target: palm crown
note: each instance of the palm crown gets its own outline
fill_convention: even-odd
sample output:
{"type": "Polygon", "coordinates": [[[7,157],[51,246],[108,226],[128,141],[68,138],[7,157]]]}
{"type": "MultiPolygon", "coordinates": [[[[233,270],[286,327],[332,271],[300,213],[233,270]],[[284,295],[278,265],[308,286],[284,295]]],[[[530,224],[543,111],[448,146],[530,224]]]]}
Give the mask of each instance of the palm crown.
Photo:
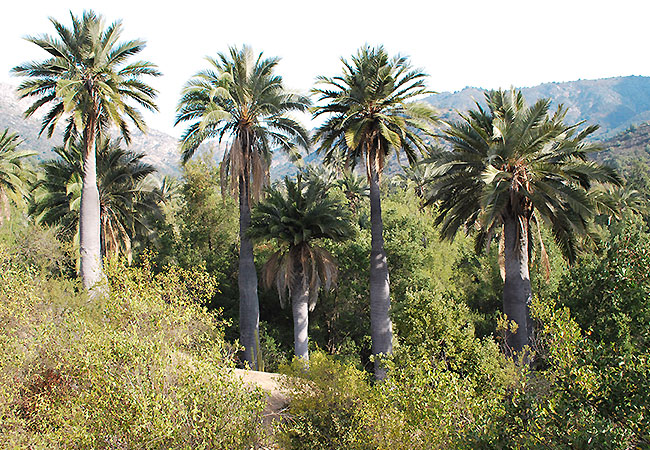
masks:
{"type": "MultiPolygon", "coordinates": [[[[0,135],[0,195],[4,204],[5,199],[11,199],[14,203],[18,203],[29,196],[30,182],[34,182],[34,174],[30,168],[25,164],[27,158],[36,154],[32,151],[19,149],[21,141],[17,134],[11,132],[6,128],[0,135]]],[[[3,204],[4,209],[7,205],[3,204]]]]}
{"type": "MultiPolygon", "coordinates": [[[[154,167],[142,161],[144,155],[125,150],[120,145],[119,140],[114,142],[103,138],[98,144],[97,161],[99,175],[98,184],[100,199],[102,255],[123,254],[130,259],[133,240],[137,234],[146,235],[151,231],[147,219],[160,210],[158,190],[147,185],[146,181],[155,171],[154,167]]],[[[34,201],[29,211],[43,224],[61,226],[64,234],[77,234],[79,223],[79,215],[82,171],[81,160],[82,146],[78,143],[74,143],[67,147],[57,147],[53,150],[59,158],[43,163],[44,176],[36,183],[34,201]]]]}
{"type": "Polygon", "coordinates": [[[433,133],[432,126],[438,121],[435,112],[428,104],[411,101],[416,97],[430,93],[425,86],[426,73],[412,69],[406,58],[401,56],[390,58],[382,47],[372,48],[365,46],[349,62],[343,59],[343,74],[335,77],[317,77],[317,84],[323,86],[312,89],[322,104],[314,109],[314,116],[329,115],[327,121],[316,131],[315,140],[319,142],[319,151],[325,154],[326,163],[343,155],[348,165],[354,165],[362,159],[370,171],[370,158],[379,172],[383,169],[385,158],[391,150],[405,154],[409,162],[415,162],[419,153],[427,148],[425,137],[433,133]]]}
{"type": "Polygon", "coordinates": [[[91,11],[86,11],[80,19],[71,13],[72,29],[67,28],[55,19],[49,18],[58,33],[58,37],[47,35],[25,38],[49,53],[51,57],[43,61],[26,63],[12,69],[15,74],[30,78],[20,84],[18,91],[21,98],[32,97],[37,99],[24,113],[28,117],[47,103],[52,106],[42,120],[41,133],[46,132],[50,138],[60,118],[69,113],[65,135],[66,142],[71,142],[82,131],[93,134],[112,124],[118,126],[126,141],[130,143],[130,133],[125,117],[129,118],[141,131],[145,126],[141,113],[130,102],[151,110],[157,110],[154,100],[156,91],[140,79],[144,76],[160,76],[156,66],[149,62],[139,61],[126,64],[127,58],[142,51],[145,45],[144,41],[136,40],[118,43],[122,30],[121,22],[115,22],[104,29],[102,17],[91,11]]]}
{"type": "Polygon", "coordinates": [[[286,291],[290,295],[296,281],[304,282],[309,286],[310,296],[310,310],[314,307],[318,291],[323,284],[327,290],[336,279],[336,268],[332,256],[325,250],[316,245],[322,238],[338,241],[349,238],[353,233],[348,212],[344,205],[325,194],[324,183],[313,180],[306,184],[300,174],[295,182],[286,177],[282,187],[268,190],[268,195],[253,211],[251,225],[248,232],[249,236],[256,240],[275,240],[280,248],[265,265],[263,279],[267,287],[276,285],[282,303],[284,304],[286,291]]]}
{"type": "Polygon", "coordinates": [[[287,114],[292,111],[306,111],[311,101],[304,96],[289,92],[283,86],[282,77],[273,73],[280,59],[276,58],[263,58],[261,53],[256,58],[249,46],[241,49],[231,48],[228,54],[220,53],[217,58],[206,58],[211,68],[199,72],[187,83],[179,103],[176,123],[191,122],[181,137],[182,158],[185,162],[192,157],[199,145],[206,139],[217,138],[220,143],[226,138],[232,140],[232,144],[225,152],[221,167],[223,184],[229,174],[233,189],[238,186],[240,175],[253,180],[252,189],[257,195],[268,181],[271,154],[274,149],[281,149],[291,154],[299,147],[308,148],[310,140],[307,132],[301,124],[287,114]]]}
{"type": "Polygon", "coordinates": [[[587,232],[587,225],[595,210],[588,192],[593,183],[619,183],[619,178],[612,169],[587,159],[588,153],[599,150],[597,145],[585,140],[598,126],[589,126],[578,132],[578,125],[564,125],[566,110],[561,105],[553,115],[549,115],[550,99],[541,99],[528,108],[520,91],[493,91],[486,94],[488,111],[477,104],[477,109],[461,116],[462,122],[451,124],[442,137],[452,145],[452,151],[435,151],[428,160],[432,171],[427,195],[429,203],[438,202],[438,222],[444,237],[452,238],[460,227],[478,227],[477,248],[487,244],[507,215],[529,220],[539,216],[551,229],[558,244],[570,262],[574,260],[576,249],[575,235],[587,232]]]}

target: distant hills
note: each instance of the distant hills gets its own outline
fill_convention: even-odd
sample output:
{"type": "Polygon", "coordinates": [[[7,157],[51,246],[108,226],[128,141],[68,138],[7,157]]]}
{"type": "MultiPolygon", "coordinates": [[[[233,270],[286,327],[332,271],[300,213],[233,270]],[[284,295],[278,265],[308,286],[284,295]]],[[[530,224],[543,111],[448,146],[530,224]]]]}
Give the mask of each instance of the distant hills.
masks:
{"type": "MultiPolygon", "coordinates": [[[[623,140],[626,148],[637,148],[644,156],[646,146],[650,141],[650,126],[642,123],[650,121],[650,77],[636,76],[628,76],[594,80],[580,80],[568,82],[548,83],[521,89],[530,104],[543,96],[551,98],[555,106],[561,103],[568,108],[567,122],[576,122],[584,120],[589,124],[599,124],[601,128],[594,136],[610,149],[607,158],[616,158],[616,153],[622,149],[617,143],[623,140]],[[624,133],[632,127],[641,132],[630,134],[627,139],[624,133]],[[648,141],[643,137],[646,130],[648,141]],[[619,139],[616,134],[623,132],[619,139]]],[[[25,147],[38,151],[44,159],[50,157],[52,146],[61,143],[60,134],[51,139],[39,138],[40,117],[25,119],[21,116],[29,102],[17,101],[13,86],[0,83],[0,129],[7,127],[19,133],[25,143],[25,147]]],[[[163,132],[151,129],[146,135],[134,132],[131,148],[146,154],[147,161],[155,165],[164,173],[178,174],[180,170],[180,156],[175,138],[163,132]]],[[[469,87],[455,93],[443,92],[425,99],[438,109],[445,120],[453,119],[458,111],[464,111],[473,107],[475,101],[484,102],[484,89],[469,87]]],[[[273,161],[271,172],[274,178],[295,172],[295,168],[284,155],[278,155],[273,161]]],[[[316,156],[310,155],[308,161],[317,160],[316,156]]]]}
{"type": "MultiPolygon", "coordinates": [[[[558,83],[554,82],[521,89],[528,102],[532,103],[541,98],[552,98],[554,110],[560,103],[568,108],[567,123],[574,123],[584,120],[588,124],[597,124],[601,127],[595,135],[601,138],[610,137],[634,124],[650,121],[650,77],[636,76],[628,76],[593,80],[582,80],[558,83]]],[[[475,100],[484,103],[484,89],[469,87],[453,93],[445,92],[430,96],[426,100],[438,109],[444,118],[453,118],[455,111],[465,111],[474,107],[475,100]]]]}
{"type": "Polygon", "coordinates": [[[601,146],[605,150],[595,155],[596,159],[601,162],[614,167],[624,173],[638,162],[648,164],[650,164],[650,123],[644,123],[637,125],[631,125],[625,130],[612,137],[602,141],[601,146]]]}
{"type": "MultiPolygon", "coordinates": [[[[24,147],[38,152],[43,160],[53,157],[52,147],[62,144],[62,130],[56,130],[54,135],[50,140],[44,135],[39,138],[42,117],[46,110],[38,111],[28,119],[23,118],[24,110],[32,103],[28,100],[18,100],[14,86],[0,83],[0,130],[7,128],[19,134],[24,143],[24,147]]],[[[135,127],[131,127],[132,133],[132,140],[130,149],[146,154],[146,161],[154,165],[163,173],[180,173],[180,155],[177,145],[177,139],[163,132],[149,128],[147,135],[138,131],[135,127]]]]}

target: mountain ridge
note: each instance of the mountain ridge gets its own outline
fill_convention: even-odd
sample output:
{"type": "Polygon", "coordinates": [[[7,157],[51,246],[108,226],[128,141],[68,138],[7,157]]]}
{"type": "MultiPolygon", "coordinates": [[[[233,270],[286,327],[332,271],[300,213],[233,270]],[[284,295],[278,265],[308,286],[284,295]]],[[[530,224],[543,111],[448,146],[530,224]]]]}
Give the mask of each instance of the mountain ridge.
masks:
{"type": "MultiPolygon", "coordinates": [[[[562,103],[567,109],[566,122],[571,123],[599,124],[600,128],[594,135],[595,140],[607,140],[634,125],[650,121],[650,77],[630,75],[618,77],[562,82],[550,82],[531,87],[520,88],[529,103],[544,97],[552,98],[552,110],[562,103]]],[[[23,113],[31,100],[19,100],[12,85],[0,83],[0,129],[9,128],[20,135],[25,147],[38,151],[42,160],[53,157],[51,149],[62,142],[62,133],[56,129],[53,138],[39,137],[40,123],[44,113],[39,111],[32,117],[25,119],[23,113]]],[[[164,174],[180,174],[181,162],[177,139],[162,131],[150,128],[146,134],[134,129],[130,149],[146,154],[145,160],[154,165],[164,174]]],[[[438,93],[423,99],[438,109],[442,118],[447,121],[458,119],[457,112],[473,108],[476,101],[484,104],[484,93],[488,90],[478,87],[467,87],[459,91],[438,93]]],[[[274,158],[271,169],[272,178],[278,178],[296,171],[286,155],[278,154],[274,158]]],[[[320,159],[311,153],[306,159],[311,161],[320,159]]]]}

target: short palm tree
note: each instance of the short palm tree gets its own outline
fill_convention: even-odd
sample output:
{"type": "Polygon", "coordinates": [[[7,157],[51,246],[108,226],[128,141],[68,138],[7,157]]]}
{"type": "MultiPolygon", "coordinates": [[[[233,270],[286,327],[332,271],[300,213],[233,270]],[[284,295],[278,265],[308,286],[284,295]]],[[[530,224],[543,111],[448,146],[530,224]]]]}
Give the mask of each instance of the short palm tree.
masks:
{"type": "Polygon", "coordinates": [[[9,216],[9,200],[13,201],[15,204],[19,204],[28,197],[30,189],[30,185],[34,180],[34,174],[30,167],[25,164],[27,158],[36,154],[34,151],[23,150],[18,148],[21,143],[20,139],[17,134],[9,132],[6,128],[0,135],[0,206],[2,210],[0,213],[0,226],[9,216]]]}
{"type": "Polygon", "coordinates": [[[186,85],[179,103],[176,124],[189,123],[181,139],[183,161],[189,160],[202,142],[215,137],[220,143],[227,142],[227,147],[220,167],[223,192],[229,184],[232,191],[239,190],[240,222],[239,287],[240,295],[240,341],[244,348],[244,355],[251,368],[257,368],[259,358],[259,307],[257,291],[257,276],[254,263],[252,243],[246,233],[250,223],[251,201],[257,198],[269,179],[269,169],[272,151],[279,148],[294,155],[298,147],[308,149],[310,141],[306,129],[288,114],[293,111],[306,111],[311,102],[307,97],[289,92],[283,86],[282,78],[274,73],[279,58],[263,58],[261,53],[256,56],[248,46],[241,49],[231,48],[228,53],[220,53],[216,59],[208,58],[209,69],[197,73],[186,85]]]}
{"type": "Polygon", "coordinates": [[[437,205],[437,219],[443,237],[452,239],[462,226],[466,231],[476,228],[476,249],[487,246],[493,235],[503,233],[505,271],[503,297],[503,308],[507,318],[517,324],[516,331],[508,334],[507,341],[509,351],[519,353],[529,343],[532,327],[529,314],[529,304],[532,296],[529,272],[531,222],[543,221],[552,230],[555,240],[569,261],[574,262],[576,254],[576,236],[587,232],[589,223],[597,209],[588,192],[595,183],[618,183],[619,179],[613,170],[587,159],[588,153],[598,148],[585,139],[598,128],[592,125],[578,132],[578,125],[564,125],[566,110],[560,106],[553,115],[549,114],[550,99],[541,99],[531,106],[527,105],[520,90],[486,92],[487,110],[477,104],[477,109],[461,115],[462,121],[450,124],[443,137],[452,147],[451,151],[434,151],[429,159],[431,177],[426,187],[427,203],[437,205]]]}
{"type": "MultiPolygon", "coordinates": [[[[136,238],[150,234],[148,218],[160,210],[161,197],[157,189],[151,187],[147,181],[156,170],[153,166],[142,161],[144,155],[125,150],[120,146],[120,142],[99,138],[97,149],[98,187],[100,202],[100,239],[102,256],[113,256],[121,254],[131,260],[133,244],[136,238]]],[[[34,200],[29,212],[42,224],[61,226],[63,233],[74,240],[78,234],[83,172],[82,163],[83,143],[73,143],[67,147],[61,146],[54,149],[59,158],[43,163],[43,177],[35,184],[34,200]]]]}
{"type": "Polygon", "coordinates": [[[343,204],[329,197],[322,182],[315,181],[304,183],[303,176],[299,174],[296,182],[285,177],[283,185],[268,191],[268,196],[254,208],[248,235],[255,240],[275,240],[280,249],[272,255],[264,266],[262,279],[267,287],[276,286],[283,308],[286,303],[287,293],[291,301],[294,323],[295,355],[308,361],[308,312],[313,310],[321,287],[328,289],[336,281],[337,267],[332,255],[317,245],[325,239],[344,240],[353,235],[349,214],[343,204]]]}
{"type": "Polygon", "coordinates": [[[67,117],[64,138],[67,146],[80,136],[83,143],[83,169],[80,214],[80,251],[82,283],[88,291],[103,278],[101,253],[99,192],[97,186],[96,157],[95,153],[97,136],[111,125],[118,126],[126,142],[130,143],[130,135],[127,119],[133,122],[138,129],[145,130],[145,122],[135,104],[152,111],[157,109],[154,103],[156,91],[141,80],[144,76],[160,76],[155,66],[147,61],[126,62],[130,57],[140,52],[145,46],[144,41],[136,40],[118,43],[122,30],[121,22],[115,22],[105,28],[102,16],[86,10],[80,18],[71,13],[72,27],[68,28],[54,19],[49,19],[58,33],[57,37],[46,35],[26,38],[49,53],[50,57],[44,61],[30,62],[13,68],[13,73],[29,78],[19,85],[18,92],[21,98],[29,97],[36,100],[25,112],[26,118],[46,104],[52,106],[42,120],[41,133],[46,132],[50,138],[61,117],[67,117]]]}
{"type": "MultiPolygon", "coordinates": [[[[386,159],[392,151],[405,154],[410,163],[414,163],[427,146],[426,136],[433,134],[433,127],[437,120],[435,112],[428,104],[411,101],[416,97],[430,92],[425,87],[425,73],[412,69],[406,58],[399,56],[390,58],[382,47],[372,48],[366,46],[360,49],[350,62],[343,60],[343,74],[332,78],[320,77],[316,80],[321,87],[313,89],[320,103],[314,109],[314,117],[326,116],[328,120],[316,130],[315,139],[319,144],[318,151],[325,155],[325,162],[335,161],[343,157],[346,167],[354,167],[359,160],[365,163],[370,186],[371,225],[370,290],[372,353],[376,355],[392,353],[392,326],[389,313],[390,305],[389,274],[383,240],[383,225],[381,215],[380,178],[386,159]]],[[[375,361],[375,375],[380,378],[385,375],[377,357],[375,361]]]]}

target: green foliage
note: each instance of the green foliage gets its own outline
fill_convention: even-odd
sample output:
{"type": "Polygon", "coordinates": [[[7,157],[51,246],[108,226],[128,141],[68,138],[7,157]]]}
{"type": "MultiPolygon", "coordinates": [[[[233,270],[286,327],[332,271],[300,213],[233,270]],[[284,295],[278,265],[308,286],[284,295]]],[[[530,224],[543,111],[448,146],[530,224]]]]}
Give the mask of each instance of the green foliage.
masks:
{"type": "Polygon", "coordinates": [[[10,258],[4,245],[0,250],[0,369],[0,434],[7,448],[194,448],[249,449],[260,437],[261,413],[264,403],[260,393],[244,386],[232,373],[231,351],[223,340],[223,325],[216,314],[208,312],[201,305],[215,287],[213,279],[200,269],[186,270],[171,267],[155,275],[147,269],[136,269],[115,261],[107,266],[111,295],[88,302],[75,283],[45,278],[32,266],[20,265],[10,258]]]}
{"type": "MultiPolygon", "coordinates": [[[[288,419],[281,431],[281,440],[289,449],[334,448],[367,449],[407,449],[440,448],[458,449],[497,448],[529,449],[608,448],[616,449],[643,448],[649,444],[650,358],[647,349],[633,354],[620,354],[590,340],[571,317],[567,309],[557,308],[553,302],[535,302],[533,311],[539,326],[536,342],[537,360],[535,369],[506,362],[492,342],[474,338],[466,324],[467,311],[452,302],[438,300],[438,308],[432,308],[430,322],[419,328],[428,332],[415,336],[423,343],[416,347],[400,346],[390,364],[390,375],[383,383],[371,384],[367,373],[319,353],[313,354],[308,373],[298,362],[285,372],[293,376],[286,382],[292,393],[288,419]]],[[[436,303],[428,298],[427,305],[436,303]]]]}
{"type": "Polygon", "coordinates": [[[650,356],[647,349],[634,354],[622,354],[591,340],[583,333],[566,308],[556,308],[554,301],[534,302],[533,312],[540,325],[537,338],[538,363],[540,367],[535,371],[524,369],[504,400],[503,409],[495,411],[490,420],[488,433],[476,438],[475,448],[528,448],[532,449],[597,448],[625,449],[632,448],[644,448],[650,444],[649,428],[650,380],[650,356]]]}
{"type": "Polygon", "coordinates": [[[311,352],[309,370],[305,371],[305,363],[296,358],[292,365],[282,367],[280,371],[289,376],[285,379],[285,387],[290,391],[290,418],[281,430],[280,440],[287,449],[323,450],[343,448],[353,450],[370,450],[374,448],[362,428],[359,412],[369,397],[371,390],[368,374],[348,364],[342,363],[328,357],[320,352],[311,352]]]}
{"type": "MultiPolygon", "coordinates": [[[[396,359],[389,363],[390,375],[383,383],[371,384],[368,373],[319,353],[312,353],[309,370],[305,371],[304,366],[297,362],[283,371],[292,377],[284,381],[292,394],[288,418],[281,430],[280,440],[289,449],[373,449],[472,448],[467,445],[467,435],[478,435],[486,433],[489,415],[500,406],[504,384],[481,385],[478,379],[449,370],[443,360],[409,356],[398,352],[396,359]]],[[[497,354],[492,347],[485,354],[494,359],[497,354]]],[[[444,325],[436,331],[443,333],[444,325]]]]}
{"type": "MultiPolygon", "coordinates": [[[[207,304],[211,308],[219,308],[223,311],[224,317],[236,325],[238,314],[237,265],[238,217],[235,203],[231,197],[222,198],[220,194],[218,170],[209,152],[205,156],[184,165],[183,175],[173,199],[164,210],[164,219],[156,222],[154,228],[159,237],[156,247],[156,267],[163,267],[167,265],[178,265],[186,269],[201,266],[216,279],[220,289],[212,297],[207,304]]],[[[236,333],[233,327],[228,327],[227,334],[229,340],[236,339],[236,333]]]]}
{"type": "Polygon", "coordinates": [[[609,241],[603,242],[597,252],[584,255],[562,279],[558,291],[559,302],[569,307],[574,318],[584,332],[588,333],[593,341],[620,348],[626,352],[639,351],[650,346],[650,274],[648,270],[650,266],[650,235],[645,231],[643,222],[637,217],[626,222],[613,224],[609,241]]]}
{"type": "Polygon", "coordinates": [[[11,200],[15,205],[22,205],[29,195],[30,185],[35,180],[34,173],[27,163],[27,158],[36,154],[35,152],[21,149],[19,147],[22,143],[18,135],[9,131],[9,129],[5,129],[0,135],[0,209],[0,223],[8,218],[9,209],[8,200],[11,200]]]}
{"type": "MultiPolygon", "coordinates": [[[[142,160],[145,155],[123,149],[120,140],[112,141],[108,138],[103,138],[97,141],[97,179],[100,201],[100,211],[102,256],[125,255],[130,261],[132,257],[134,244],[148,240],[152,233],[150,220],[161,213],[162,196],[156,187],[148,182],[156,171],[154,167],[142,160]]],[[[34,198],[29,210],[39,223],[47,225],[59,225],[69,240],[77,242],[79,231],[79,215],[83,173],[82,164],[83,144],[78,141],[67,146],[55,147],[53,152],[59,155],[57,159],[47,161],[42,164],[43,174],[35,185],[34,198]]]]}
{"type": "Polygon", "coordinates": [[[55,227],[45,227],[27,220],[21,210],[13,214],[11,220],[3,224],[0,228],[0,247],[4,248],[4,255],[15,264],[23,268],[35,268],[41,273],[53,276],[67,276],[71,277],[76,275],[75,263],[76,253],[71,244],[59,240],[60,229],[55,227]]]}

